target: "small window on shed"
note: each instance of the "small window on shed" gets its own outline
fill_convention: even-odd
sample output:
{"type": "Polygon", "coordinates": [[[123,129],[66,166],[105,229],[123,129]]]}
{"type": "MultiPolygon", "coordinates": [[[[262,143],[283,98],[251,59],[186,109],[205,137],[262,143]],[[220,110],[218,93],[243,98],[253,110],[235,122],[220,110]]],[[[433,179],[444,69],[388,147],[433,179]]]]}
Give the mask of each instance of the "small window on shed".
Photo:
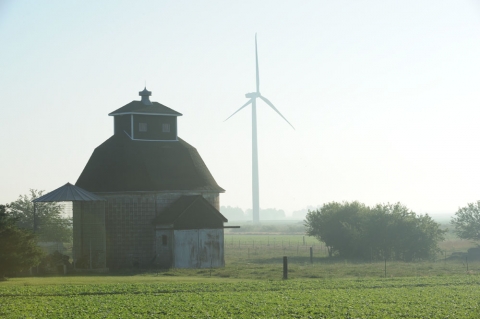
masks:
{"type": "Polygon", "coordinates": [[[147,130],[147,123],[139,123],[139,131],[142,132],[146,132],[147,130]]]}
{"type": "Polygon", "coordinates": [[[168,245],[168,236],[166,235],[162,235],[162,245],[168,245]]]}
{"type": "Polygon", "coordinates": [[[166,133],[170,132],[170,124],[166,123],[165,123],[163,124],[162,125],[162,132],[166,133]]]}

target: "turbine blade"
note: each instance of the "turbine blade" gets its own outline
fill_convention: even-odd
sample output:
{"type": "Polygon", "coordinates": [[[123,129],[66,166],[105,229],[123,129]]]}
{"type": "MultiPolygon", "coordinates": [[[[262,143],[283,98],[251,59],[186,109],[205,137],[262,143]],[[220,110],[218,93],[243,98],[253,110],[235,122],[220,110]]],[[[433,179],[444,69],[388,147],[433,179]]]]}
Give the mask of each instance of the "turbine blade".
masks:
{"type": "Polygon", "coordinates": [[[268,99],[260,95],[258,96],[266,103],[275,111],[292,127],[295,131],[295,129],[291,123],[282,115],[268,99]]]}
{"type": "Polygon", "coordinates": [[[224,123],[226,121],[241,110],[242,109],[249,105],[251,102],[252,104],[252,99],[251,99],[241,107],[235,112],[231,115],[225,120],[224,119],[224,123]]]}
{"type": "Polygon", "coordinates": [[[260,83],[259,82],[259,69],[258,60],[257,43],[257,34],[255,34],[255,47],[256,65],[256,91],[257,93],[261,92],[259,90],[260,83]]]}

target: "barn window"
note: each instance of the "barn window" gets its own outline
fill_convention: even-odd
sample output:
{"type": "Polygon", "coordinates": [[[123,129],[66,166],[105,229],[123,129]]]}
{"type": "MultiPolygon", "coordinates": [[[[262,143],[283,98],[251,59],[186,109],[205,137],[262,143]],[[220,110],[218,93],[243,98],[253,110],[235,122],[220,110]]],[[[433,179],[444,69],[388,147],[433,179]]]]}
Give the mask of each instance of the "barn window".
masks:
{"type": "Polygon", "coordinates": [[[166,123],[162,124],[162,132],[170,132],[170,124],[166,123]]]}
{"type": "Polygon", "coordinates": [[[139,123],[139,131],[142,132],[146,132],[147,130],[147,123],[139,123]]]}
{"type": "Polygon", "coordinates": [[[162,235],[162,245],[168,245],[168,236],[166,235],[162,235]]]}

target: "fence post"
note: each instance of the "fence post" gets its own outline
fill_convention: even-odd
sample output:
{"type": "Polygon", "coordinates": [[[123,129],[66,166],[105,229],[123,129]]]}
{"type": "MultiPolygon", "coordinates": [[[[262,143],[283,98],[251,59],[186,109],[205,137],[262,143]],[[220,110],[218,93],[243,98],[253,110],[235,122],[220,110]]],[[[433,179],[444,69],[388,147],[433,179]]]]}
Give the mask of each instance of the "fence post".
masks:
{"type": "Polygon", "coordinates": [[[288,261],[287,256],[284,256],[283,259],[283,278],[284,280],[288,279],[288,261]]]}
{"type": "Polygon", "coordinates": [[[310,247],[310,261],[312,265],[313,263],[313,247],[310,247]]]}
{"type": "Polygon", "coordinates": [[[92,269],[92,250],[91,246],[92,247],[91,243],[91,239],[90,238],[89,257],[90,257],[89,260],[90,258],[89,263],[89,268],[92,269]]]}
{"type": "Polygon", "coordinates": [[[387,259],[385,258],[384,271],[384,275],[386,279],[387,276],[387,259]]]}

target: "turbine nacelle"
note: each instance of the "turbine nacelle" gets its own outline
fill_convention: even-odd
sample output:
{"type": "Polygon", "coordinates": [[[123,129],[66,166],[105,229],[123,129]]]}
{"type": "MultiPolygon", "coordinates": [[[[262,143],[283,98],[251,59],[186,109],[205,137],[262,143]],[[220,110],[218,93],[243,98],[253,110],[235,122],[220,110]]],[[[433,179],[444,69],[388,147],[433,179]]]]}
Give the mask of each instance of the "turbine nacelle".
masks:
{"type": "Polygon", "coordinates": [[[245,97],[248,98],[255,98],[260,97],[260,93],[258,92],[253,92],[245,94],[245,97]]]}

